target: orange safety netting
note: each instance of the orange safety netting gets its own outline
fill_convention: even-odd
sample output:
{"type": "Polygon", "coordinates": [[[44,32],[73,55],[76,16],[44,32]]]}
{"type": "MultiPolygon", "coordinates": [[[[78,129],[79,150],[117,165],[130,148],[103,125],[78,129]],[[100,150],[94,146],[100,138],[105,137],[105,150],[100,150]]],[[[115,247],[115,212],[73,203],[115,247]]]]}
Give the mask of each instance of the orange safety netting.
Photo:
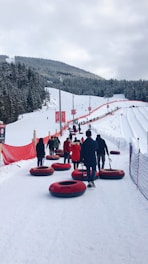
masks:
{"type": "Polygon", "coordinates": [[[5,165],[7,165],[13,162],[19,161],[22,160],[26,160],[31,159],[36,157],[36,152],[34,142],[33,142],[29,144],[24,146],[12,146],[5,144],[3,144],[2,149],[3,160],[5,165]]]}
{"type": "MultiPolygon", "coordinates": [[[[36,138],[36,142],[35,141],[31,141],[33,142],[29,144],[24,146],[11,146],[4,143],[2,145],[2,152],[4,164],[7,165],[11,163],[16,162],[22,160],[26,160],[31,159],[36,157],[36,153],[35,142],[36,144],[38,142],[39,138],[36,138]]],[[[48,140],[51,136],[46,136],[46,137],[43,138],[44,144],[47,144],[48,140]]],[[[56,133],[52,135],[53,136],[60,136],[60,132],[56,132],[56,133]]],[[[61,129],[63,130],[67,129],[67,125],[66,125],[61,129]]]]}
{"type": "MultiPolygon", "coordinates": [[[[33,142],[27,145],[23,146],[11,146],[3,143],[2,146],[2,152],[4,164],[7,165],[13,162],[19,161],[22,160],[26,160],[31,159],[36,157],[36,152],[35,143],[33,140],[33,142]]],[[[94,112],[105,105],[111,104],[117,101],[116,100],[114,101],[105,103],[102,105],[91,111],[90,113],[92,113],[94,112]]],[[[62,126],[62,131],[66,130],[68,126],[72,121],[73,120],[71,120],[66,123],[68,124],[63,127],[62,126]]],[[[44,142],[46,145],[50,136],[48,136],[43,138],[44,142]]],[[[60,132],[56,132],[53,136],[60,136],[60,132]]],[[[85,114],[87,115],[81,116],[81,118],[83,118],[89,116],[89,114],[85,114]]],[[[118,102],[127,101],[129,100],[117,100],[119,101],[118,102]]],[[[36,143],[38,142],[39,138],[36,138],[36,143]]],[[[78,120],[80,117],[79,118],[75,118],[78,120]]],[[[90,120],[89,121],[90,123],[90,120]]]]}

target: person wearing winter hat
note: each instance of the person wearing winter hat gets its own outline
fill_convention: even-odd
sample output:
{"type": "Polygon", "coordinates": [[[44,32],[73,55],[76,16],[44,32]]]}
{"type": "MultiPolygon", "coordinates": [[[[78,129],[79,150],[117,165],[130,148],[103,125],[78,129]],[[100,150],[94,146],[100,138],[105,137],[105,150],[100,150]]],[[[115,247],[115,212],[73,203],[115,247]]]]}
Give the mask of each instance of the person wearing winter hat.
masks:
{"type": "Polygon", "coordinates": [[[94,180],[96,176],[96,163],[97,165],[96,153],[98,148],[97,143],[95,140],[93,140],[91,136],[92,134],[90,130],[87,130],[86,133],[86,139],[81,146],[80,161],[83,162],[86,167],[87,172],[88,186],[89,187],[95,187],[94,180]]]}
{"type": "Polygon", "coordinates": [[[100,167],[103,169],[104,169],[105,161],[105,154],[107,154],[109,156],[108,148],[104,139],[100,137],[102,136],[98,135],[97,134],[96,141],[98,145],[97,154],[98,164],[98,168],[100,172],[100,167]],[[102,168],[100,165],[100,162],[102,162],[102,168]]]}

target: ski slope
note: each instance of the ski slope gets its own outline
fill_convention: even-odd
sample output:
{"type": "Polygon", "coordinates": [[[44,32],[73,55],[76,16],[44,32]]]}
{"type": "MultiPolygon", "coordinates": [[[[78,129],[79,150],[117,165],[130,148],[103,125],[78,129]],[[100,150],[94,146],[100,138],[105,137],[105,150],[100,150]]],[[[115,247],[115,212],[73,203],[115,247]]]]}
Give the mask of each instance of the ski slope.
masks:
{"type": "MultiPolygon", "coordinates": [[[[136,140],[137,135],[140,139],[140,147],[146,153],[147,149],[141,144],[145,144],[144,140],[141,140],[143,133],[141,129],[141,124],[134,118],[141,113],[145,116],[145,111],[147,111],[147,107],[144,103],[139,102],[138,112],[134,109],[125,105],[113,114],[92,123],[93,139],[99,132],[104,137],[108,146],[109,150],[120,150],[120,155],[111,155],[111,167],[115,169],[121,169],[125,171],[125,177],[121,180],[103,180],[99,179],[95,181],[96,189],[87,189],[85,193],[79,197],[63,199],[51,196],[48,190],[51,183],[58,181],[71,179],[71,174],[73,170],[73,166],[69,171],[55,171],[53,175],[44,177],[39,177],[31,176],[29,172],[30,168],[36,167],[36,159],[26,161],[22,161],[5,166],[1,163],[0,170],[0,210],[1,214],[0,221],[1,232],[0,241],[0,263],[3,264],[70,264],[78,264],[82,263],[89,264],[94,264],[98,263],[105,264],[147,264],[148,258],[148,205],[147,201],[141,194],[131,180],[128,170],[129,156],[127,144],[131,138],[136,140]]],[[[12,145],[23,145],[31,139],[33,129],[37,129],[37,136],[46,136],[48,129],[55,132],[59,124],[55,124],[53,120],[54,115],[53,107],[58,108],[58,94],[56,90],[51,89],[51,95],[55,102],[47,109],[44,108],[40,111],[25,115],[16,122],[7,126],[6,142],[12,145]]],[[[88,98],[81,96],[81,103],[77,104],[77,112],[83,114],[87,112],[86,102],[88,102],[88,98]]],[[[66,114],[70,117],[70,101],[71,95],[64,93],[67,105],[63,103],[66,114]]],[[[60,138],[62,147],[63,142],[68,135],[67,129],[60,138]]],[[[107,110],[102,108],[92,115],[100,115],[107,110]]],[[[96,98],[95,108],[105,100],[96,98]]],[[[85,132],[88,128],[88,124],[82,126],[83,135],[85,138],[85,132]]],[[[54,162],[49,160],[45,160],[43,164],[49,166],[54,162]]],[[[106,156],[106,162],[105,167],[109,169],[109,162],[106,156]]],[[[63,162],[63,158],[60,158],[59,162],[63,162]]],[[[144,124],[147,128],[147,119],[144,124]]],[[[78,134],[77,138],[83,136],[78,134]]]]}

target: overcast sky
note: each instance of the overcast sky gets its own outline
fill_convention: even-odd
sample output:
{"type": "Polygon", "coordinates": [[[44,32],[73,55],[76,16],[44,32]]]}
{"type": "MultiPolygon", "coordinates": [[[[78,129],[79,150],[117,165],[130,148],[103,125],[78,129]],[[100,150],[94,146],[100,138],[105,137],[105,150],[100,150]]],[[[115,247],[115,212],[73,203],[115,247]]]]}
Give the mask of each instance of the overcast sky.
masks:
{"type": "Polygon", "coordinates": [[[107,79],[111,78],[116,79],[136,80],[143,79],[148,80],[148,0],[55,0],[0,0],[0,55],[33,57],[42,58],[60,61],[96,74],[107,79]]]}

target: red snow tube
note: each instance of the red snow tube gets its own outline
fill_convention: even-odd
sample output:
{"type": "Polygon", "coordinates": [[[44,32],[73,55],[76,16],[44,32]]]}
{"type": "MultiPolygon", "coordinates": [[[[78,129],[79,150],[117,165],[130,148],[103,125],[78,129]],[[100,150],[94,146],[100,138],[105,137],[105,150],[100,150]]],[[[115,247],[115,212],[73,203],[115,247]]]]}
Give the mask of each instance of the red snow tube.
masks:
{"type": "Polygon", "coordinates": [[[48,176],[52,174],[53,174],[54,170],[52,167],[42,166],[41,167],[31,168],[30,170],[30,174],[36,176],[48,176]]]}
{"type": "Polygon", "coordinates": [[[51,165],[52,167],[55,171],[60,171],[69,170],[71,168],[71,164],[67,163],[54,163],[51,165]]]}
{"type": "Polygon", "coordinates": [[[101,169],[99,173],[100,178],[103,179],[121,179],[123,178],[125,174],[123,170],[109,169],[101,169]]]}
{"type": "Polygon", "coordinates": [[[71,132],[72,135],[76,135],[76,132],[71,132]]]}
{"type": "Polygon", "coordinates": [[[120,153],[120,151],[113,150],[109,152],[111,153],[109,154],[119,155],[120,153]]]}
{"type": "Polygon", "coordinates": [[[46,158],[48,160],[57,160],[61,157],[58,155],[47,155],[46,158]]]}
{"type": "Polygon", "coordinates": [[[77,135],[75,134],[79,131],[78,130],[74,131],[75,130],[70,130],[70,133],[73,135],[77,135]]]}
{"type": "Polygon", "coordinates": [[[60,149],[56,149],[58,150],[55,150],[56,155],[59,155],[60,157],[64,157],[64,151],[60,149]]]}
{"type": "MultiPolygon", "coordinates": [[[[76,180],[87,181],[87,171],[84,169],[75,169],[72,173],[72,175],[71,173],[72,178],[76,180]]],[[[96,171],[96,176],[95,180],[99,178],[99,172],[96,171]]]]}
{"type": "Polygon", "coordinates": [[[70,197],[74,197],[82,195],[85,191],[86,190],[86,186],[83,182],[74,180],[68,180],[70,181],[64,180],[66,181],[56,182],[54,183],[49,186],[49,192],[53,195],[59,197],[66,197],[66,198],[70,197]]]}

